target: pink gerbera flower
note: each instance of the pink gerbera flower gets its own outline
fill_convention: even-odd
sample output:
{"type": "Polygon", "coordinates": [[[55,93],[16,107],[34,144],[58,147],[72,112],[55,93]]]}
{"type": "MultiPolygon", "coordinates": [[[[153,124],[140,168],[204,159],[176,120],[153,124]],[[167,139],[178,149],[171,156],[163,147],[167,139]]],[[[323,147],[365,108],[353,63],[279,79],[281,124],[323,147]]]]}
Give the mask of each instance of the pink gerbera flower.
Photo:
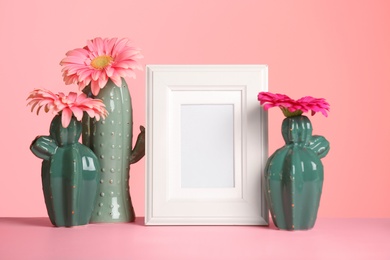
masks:
{"type": "Polygon", "coordinates": [[[66,128],[69,124],[71,120],[72,115],[74,115],[78,121],[81,121],[85,111],[91,118],[95,117],[98,122],[102,116],[103,120],[108,114],[104,104],[100,99],[96,99],[88,98],[86,94],[83,93],[78,96],[76,92],[71,92],[67,95],[61,93],[55,94],[48,90],[44,89],[36,89],[31,92],[27,99],[30,100],[27,105],[31,105],[31,112],[37,107],[37,115],[43,106],[45,112],[53,111],[51,113],[61,114],[61,122],[63,127],[66,128]]]}
{"type": "Polygon", "coordinates": [[[104,87],[110,78],[116,86],[121,86],[121,78],[130,77],[136,78],[135,77],[134,69],[143,69],[136,60],[143,57],[140,52],[140,49],[129,45],[129,39],[122,39],[118,40],[117,38],[108,39],[108,38],[103,39],[99,37],[94,39],[87,41],[87,45],[83,48],[77,48],[66,53],[66,57],[59,63],[63,66],[63,77],[66,84],[77,83],[81,91],[83,89],[90,83],[92,94],[96,96],[99,93],[100,89],[104,87]]]}
{"type": "Polygon", "coordinates": [[[292,99],[286,95],[282,94],[275,94],[268,92],[261,92],[257,95],[261,105],[264,105],[264,109],[267,110],[273,107],[279,107],[282,111],[286,117],[290,117],[300,115],[305,112],[311,111],[313,116],[316,112],[320,112],[327,117],[327,111],[329,111],[330,105],[325,99],[321,98],[314,98],[310,96],[303,97],[297,100],[292,99]]]}

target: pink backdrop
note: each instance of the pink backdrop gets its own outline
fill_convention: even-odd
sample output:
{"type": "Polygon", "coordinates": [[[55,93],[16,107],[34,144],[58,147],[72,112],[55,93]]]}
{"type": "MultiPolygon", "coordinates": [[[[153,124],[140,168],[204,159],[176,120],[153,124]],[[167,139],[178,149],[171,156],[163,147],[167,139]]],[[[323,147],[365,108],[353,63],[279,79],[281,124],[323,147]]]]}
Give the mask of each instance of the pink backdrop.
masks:
{"type": "MultiPolygon", "coordinates": [[[[326,136],[331,144],[331,151],[323,161],[325,168],[325,180],[319,217],[390,217],[390,171],[388,165],[390,135],[388,119],[390,86],[390,1],[383,0],[351,1],[339,1],[333,0],[315,1],[243,0],[239,1],[211,0],[186,1],[180,0],[131,1],[127,0],[10,1],[0,0],[0,42],[1,50],[0,72],[3,96],[0,106],[2,113],[1,127],[0,216],[46,216],[40,178],[40,160],[29,151],[29,145],[36,135],[47,134],[52,115],[44,114],[37,116],[29,111],[25,100],[29,91],[37,87],[49,88],[54,91],[74,91],[76,87],[63,85],[59,62],[68,50],[83,46],[86,40],[97,36],[108,37],[127,37],[144,50],[142,64],[269,64],[269,89],[273,92],[285,93],[296,99],[305,95],[327,98],[331,105],[331,112],[328,118],[318,115],[312,118],[314,133],[326,136]]],[[[135,127],[145,123],[145,71],[137,73],[137,80],[128,79],[135,113],[135,127]]],[[[144,215],[144,159],[131,168],[131,192],[137,215],[144,215]]],[[[276,109],[269,112],[270,154],[283,144],[280,127],[283,118],[281,112],[276,109]]]]}

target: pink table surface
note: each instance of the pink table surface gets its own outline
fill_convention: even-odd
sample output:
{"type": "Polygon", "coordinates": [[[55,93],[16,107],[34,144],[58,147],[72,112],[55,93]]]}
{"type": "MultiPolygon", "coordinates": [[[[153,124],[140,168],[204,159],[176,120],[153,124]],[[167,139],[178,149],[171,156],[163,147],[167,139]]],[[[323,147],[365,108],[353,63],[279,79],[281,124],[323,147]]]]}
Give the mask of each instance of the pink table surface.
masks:
{"type": "Polygon", "coordinates": [[[137,218],[136,223],[110,224],[92,224],[85,226],[69,228],[56,228],[51,226],[48,218],[0,218],[0,260],[29,259],[54,259],[58,260],[73,259],[114,260],[118,259],[145,260],[151,259],[155,260],[164,259],[174,260],[233,259],[251,260],[256,259],[313,259],[368,259],[377,260],[390,259],[390,219],[319,219],[313,229],[309,231],[296,231],[292,232],[277,230],[273,224],[267,227],[255,226],[144,226],[142,218],[137,218]]]}

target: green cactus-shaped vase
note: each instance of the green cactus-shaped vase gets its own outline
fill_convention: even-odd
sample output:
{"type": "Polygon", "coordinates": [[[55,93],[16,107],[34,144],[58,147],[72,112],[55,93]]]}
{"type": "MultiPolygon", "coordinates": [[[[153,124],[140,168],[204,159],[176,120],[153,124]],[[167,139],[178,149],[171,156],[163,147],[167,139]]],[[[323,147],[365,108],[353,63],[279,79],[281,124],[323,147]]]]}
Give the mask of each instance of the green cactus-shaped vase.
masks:
{"type": "Polygon", "coordinates": [[[134,163],[141,159],[145,153],[145,130],[141,125],[141,132],[138,137],[134,150],[132,146],[133,126],[131,97],[125,80],[122,78],[122,86],[116,86],[110,79],[97,96],[92,96],[89,86],[85,90],[86,93],[94,98],[101,99],[104,103],[109,114],[104,120],[97,121],[93,118],[86,117],[83,121],[83,130],[82,137],[83,143],[92,149],[98,157],[101,165],[97,199],[91,220],[91,222],[103,222],[107,223],[118,222],[131,222],[135,220],[135,215],[129,191],[129,176],[130,164],[134,163]]]}
{"type": "Polygon", "coordinates": [[[320,159],[326,156],[329,150],[329,143],[323,136],[312,136],[312,126],[310,120],[305,116],[294,116],[285,118],[282,124],[282,134],[286,144],[275,152],[267,161],[265,172],[266,197],[273,221],[279,229],[288,230],[302,230],[311,229],[314,225],[316,220],[322,191],[323,179],[323,165],[320,159]]]}
{"type": "Polygon", "coordinates": [[[87,147],[77,142],[81,134],[81,123],[72,117],[69,126],[65,128],[61,125],[61,116],[57,115],[53,119],[51,123],[49,136],[39,136],[31,143],[30,150],[38,157],[43,159],[42,166],[42,182],[45,202],[49,217],[53,225],[67,227],[88,224],[90,220],[94,206],[97,192],[98,180],[99,161],[93,152],[87,147]]]}

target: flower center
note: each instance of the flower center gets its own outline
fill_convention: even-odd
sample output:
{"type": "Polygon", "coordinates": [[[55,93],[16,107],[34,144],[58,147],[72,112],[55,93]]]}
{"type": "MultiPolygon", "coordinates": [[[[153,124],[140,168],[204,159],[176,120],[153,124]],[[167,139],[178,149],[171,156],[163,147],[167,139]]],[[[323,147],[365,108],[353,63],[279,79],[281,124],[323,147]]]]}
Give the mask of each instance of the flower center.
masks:
{"type": "Polygon", "coordinates": [[[107,55],[104,55],[97,57],[92,60],[90,65],[96,69],[100,70],[104,68],[110,64],[113,59],[111,56],[107,55]]]}

